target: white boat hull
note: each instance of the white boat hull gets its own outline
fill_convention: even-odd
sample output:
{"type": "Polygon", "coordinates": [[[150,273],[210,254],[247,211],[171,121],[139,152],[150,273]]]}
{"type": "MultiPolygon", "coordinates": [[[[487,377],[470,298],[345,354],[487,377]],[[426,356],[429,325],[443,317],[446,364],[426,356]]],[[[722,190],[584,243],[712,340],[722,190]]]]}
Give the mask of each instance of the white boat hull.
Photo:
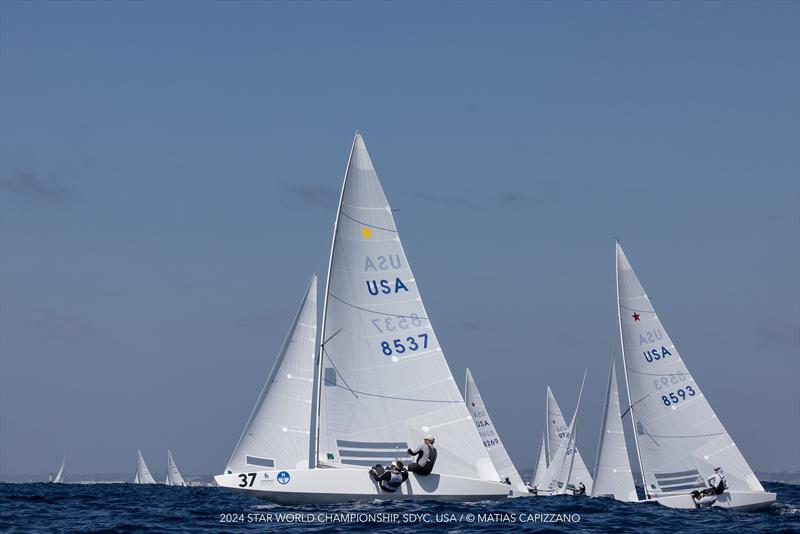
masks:
{"type": "Polygon", "coordinates": [[[283,505],[320,504],[356,501],[389,500],[431,500],[463,502],[506,499],[511,489],[507,484],[471,478],[438,474],[434,473],[423,477],[409,472],[409,479],[395,492],[385,492],[370,477],[366,469],[343,468],[339,469],[328,469],[268,471],[218,475],[214,477],[219,486],[283,505]]]}
{"type": "MultiPolygon", "coordinates": [[[[759,511],[769,507],[776,501],[776,494],[769,492],[726,492],[717,496],[717,501],[711,506],[739,511],[759,511]]],[[[672,508],[689,509],[694,509],[698,507],[696,505],[690,494],[678,494],[659,497],[653,500],[665,506],[672,508]]]]}

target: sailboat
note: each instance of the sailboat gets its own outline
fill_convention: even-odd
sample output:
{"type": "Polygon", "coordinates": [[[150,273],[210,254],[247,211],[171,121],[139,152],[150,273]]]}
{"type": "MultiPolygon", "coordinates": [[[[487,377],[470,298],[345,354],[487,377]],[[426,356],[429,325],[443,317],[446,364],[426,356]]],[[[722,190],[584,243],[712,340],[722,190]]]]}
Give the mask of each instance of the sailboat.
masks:
{"type": "Polygon", "coordinates": [[[317,315],[317,277],[316,272],[312,277],[280,351],[226,468],[226,473],[281,469],[302,469],[309,467],[309,447],[316,345],[317,315]]]}
{"type": "Polygon", "coordinates": [[[177,467],[175,463],[172,455],[171,450],[168,449],[168,453],[167,472],[164,484],[172,486],[187,486],[177,467]]]}
{"type": "Polygon", "coordinates": [[[62,463],[54,479],[51,480],[52,483],[64,483],[65,470],[68,446],[68,441],[65,445],[63,456],[62,463]]]}
{"type": "Polygon", "coordinates": [[[625,438],[623,424],[620,412],[620,405],[616,374],[615,363],[612,356],[607,392],[605,399],[604,410],[593,479],[593,486],[590,495],[594,497],[611,497],[619,501],[636,502],[638,499],[632,475],[625,438]]]}
{"type": "Polygon", "coordinates": [[[698,507],[689,492],[707,488],[706,480],[714,474],[714,468],[722,468],[728,488],[717,497],[713,506],[746,511],[754,511],[769,507],[776,499],[776,494],[765,490],[715,413],[667,333],[618,241],[616,247],[616,261],[618,316],[631,418],[646,498],[674,508],[693,508],[698,507]]]}
{"type": "Polygon", "coordinates": [[[466,501],[506,498],[510,488],[502,482],[480,438],[439,345],[402,246],[394,218],[361,135],[356,133],[346,168],[335,222],[329,261],[315,373],[309,446],[310,463],[304,469],[288,468],[281,470],[251,467],[214,477],[219,485],[283,504],[321,503],[381,499],[426,499],[466,501]],[[427,434],[435,434],[438,457],[432,474],[425,476],[411,475],[396,492],[385,492],[368,475],[369,466],[389,463],[395,459],[411,462],[406,449],[417,446],[427,434]]]}
{"type": "Polygon", "coordinates": [[[137,467],[134,478],[133,483],[138,484],[157,484],[156,480],[152,476],[146,464],[142,455],[140,449],[137,453],[137,467]]]}
{"type": "Polygon", "coordinates": [[[537,463],[537,470],[534,476],[534,484],[538,489],[538,495],[561,495],[576,487],[578,483],[583,483],[586,489],[587,494],[591,492],[592,486],[592,478],[576,445],[577,420],[583,389],[582,383],[577,405],[571,421],[567,424],[551,389],[547,386],[546,407],[546,428],[543,446],[540,450],[540,459],[537,463]],[[540,466],[544,463],[544,471],[540,466]]]}
{"type": "Polygon", "coordinates": [[[530,495],[526,486],[509,456],[491,419],[482,398],[469,369],[467,369],[465,383],[465,400],[479,434],[498,474],[501,481],[508,480],[513,490],[513,496],[525,496],[530,495]]]}

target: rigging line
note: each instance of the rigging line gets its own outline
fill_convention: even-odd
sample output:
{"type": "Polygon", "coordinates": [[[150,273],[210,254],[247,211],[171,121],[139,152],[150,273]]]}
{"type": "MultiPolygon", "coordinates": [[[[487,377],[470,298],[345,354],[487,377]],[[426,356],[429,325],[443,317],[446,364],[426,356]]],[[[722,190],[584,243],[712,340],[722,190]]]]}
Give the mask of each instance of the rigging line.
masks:
{"type": "MultiPolygon", "coordinates": [[[[357,400],[358,396],[356,393],[349,385],[346,380],[336,367],[331,357],[327,353],[327,351],[324,345],[321,345],[322,350],[325,354],[333,369],[337,376],[339,376],[347,387],[341,389],[346,389],[350,391],[357,400]]],[[[339,388],[338,384],[330,384],[326,378],[322,380],[328,385],[337,385],[339,388]]]]}
{"type": "Polygon", "coordinates": [[[323,346],[327,343],[344,329],[341,328],[338,330],[333,334],[326,340],[321,343],[321,346],[323,346]]]}
{"type": "Polygon", "coordinates": [[[346,388],[334,383],[324,380],[326,385],[331,386],[338,387],[342,389],[347,389],[356,394],[356,393],[367,396],[387,399],[409,401],[420,402],[437,403],[458,404],[464,401],[460,400],[447,400],[425,399],[392,396],[353,390],[348,387],[346,388]]]}
{"type": "Polygon", "coordinates": [[[387,316],[402,318],[412,319],[427,320],[431,320],[427,317],[415,316],[395,314],[381,312],[357,306],[346,301],[329,292],[329,296],[346,305],[359,310],[371,313],[387,316]]]}
{"type": "Polygon", "coordinates": [[[638,374],[648,376],[685,376],[691,378],[691,376],[688,370],[683,371],[679,371],[672,373],[649,373],[632,369],[629,369],[629,371],[638,374]]]}
{"type": "Polygon", "coordinates": [[[359,224],[369,227],[395,233],[399,232],[395,229],[391,229],[378,226],[369,224],[354,218],[350,216],[344,212],[341,212],[341,215],[359,224]]]}
{"type": "Polygon", "coordinates": [[[628,407],[624,413],[620,416],[621,419],[636,405],[638,404],[650,396],[649,394],[648,394],[628,407]]]}

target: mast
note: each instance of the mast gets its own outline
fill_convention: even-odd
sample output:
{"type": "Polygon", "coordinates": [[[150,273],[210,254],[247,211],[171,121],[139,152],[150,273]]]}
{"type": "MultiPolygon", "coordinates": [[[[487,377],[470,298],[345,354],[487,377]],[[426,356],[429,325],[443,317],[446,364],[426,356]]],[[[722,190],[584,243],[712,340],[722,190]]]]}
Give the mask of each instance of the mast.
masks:
{"type": "Polygon", "coordinates": [[[342,183],[334,226],[326,279],[322,316],[322,322],[320,332],[320,343],[317,357],[316,376],[316,406],[312,408],[312,414],[315,418],[315,424],[311,425],[313,432],[314,445],[313,449],[314,461],[310,463],[309,467],[312,468],[319,466],[319,434],[320,412],[323,363],[326,328],[327,311],[332,262],[334,257],[336,239],[341,212],[342,203],[348,176],[356,142],[361,133],[357,130],[355,134],[342,183]]]}
{"type": "MultiPolygon", "coordinates": [[[[621,353],[625,378],[626,392],[631,420],[638,461],[640,469],[640,474],[646,499],[650,498],[645,477],[639,445],[638,436],[632,400],[630,396],[630,386],[629,388],[627,365],[625,355],[624,342],[622,330],[621,315],[619,295],[619,263],[618,261],[619,253],[615,248],[615,269],[617,306],[621,353]]],[[[620,242],[616,240],[616,247],[621,248],[620,242]]]]}
{"type": "Polygon", "coordinates": [[[611,367],[607,389],[602,419],[601,420],[601,431],[598,443],[594,473],[593,474],[593,482],[597,479],[599,468],[600,457],[605,435],[608,412],[610,400],[611,388],[611,384],[615,370],[613,354],[612,350],[611,363],[611,367]]]}
{"type": "Polygon", "coordinates": [[[532,475],[530,484],[533,486],[537,476],[539,468],[539,460],[542,456],[544,443],[544,435],[542,435],[542,439],[539,445],[536,462],[532,475]]]}

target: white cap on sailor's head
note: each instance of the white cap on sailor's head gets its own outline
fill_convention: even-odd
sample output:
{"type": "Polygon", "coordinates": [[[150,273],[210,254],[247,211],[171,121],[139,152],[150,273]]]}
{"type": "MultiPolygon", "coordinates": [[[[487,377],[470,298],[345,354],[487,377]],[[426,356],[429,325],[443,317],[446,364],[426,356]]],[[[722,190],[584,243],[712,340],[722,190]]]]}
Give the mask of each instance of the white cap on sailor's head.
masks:
{"type": "Polygon", "coordinates": [[[425,441],[429,441],[434,442],[435,440],[433,436],[434,435],[428,435],[424,436],[423,440],[425,441]]]}

